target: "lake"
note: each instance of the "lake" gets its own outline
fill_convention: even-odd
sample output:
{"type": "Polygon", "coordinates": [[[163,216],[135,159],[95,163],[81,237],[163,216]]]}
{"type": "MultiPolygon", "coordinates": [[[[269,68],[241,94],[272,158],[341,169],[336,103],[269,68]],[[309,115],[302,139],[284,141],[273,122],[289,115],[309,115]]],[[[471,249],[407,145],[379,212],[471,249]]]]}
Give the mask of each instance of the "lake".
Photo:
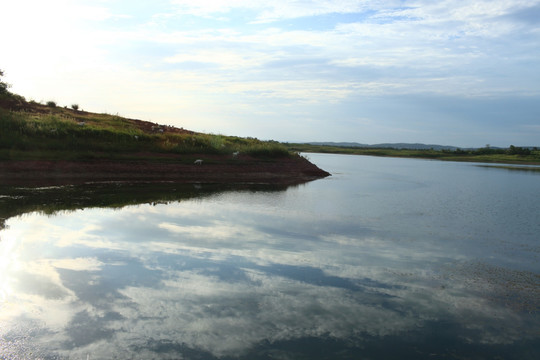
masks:
{"type": "Polygon", "coordinates": [[[450,359],[540,359],[540,172],[525,166],[502,168],[482,164],[308,153],[310,160],[333,176],[290,188],[251,186],[222,188],[196,184],[185,187],[170,185],[151,198],[148,191],[126,191],[118,184],[85,189],[70,187],[32,190],[31,196],[4,191],[0,198],[4,219],[0,233],[0,359],[450,359]],[[113,198],[124,191],[123,200],[113,198]]]}

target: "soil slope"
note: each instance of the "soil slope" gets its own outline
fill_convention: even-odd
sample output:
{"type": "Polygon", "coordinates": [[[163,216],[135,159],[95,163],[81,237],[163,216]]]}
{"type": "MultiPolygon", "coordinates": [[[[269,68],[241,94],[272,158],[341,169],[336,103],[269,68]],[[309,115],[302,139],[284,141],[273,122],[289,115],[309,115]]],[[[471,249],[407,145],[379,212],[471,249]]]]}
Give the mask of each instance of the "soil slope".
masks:
{"type": "Polygon", "coordinates": [[[271,184],[299,184],[331,175],[300,156],[268,160],[254,159],[246,156],[231,160],[230,156],[204,155],[200,157],[204,162],[200,165],[170,161],[141,160],[117,161],[109,160],[87,161],[55,161],[39,160],[17,161],[0,161],[0,184],[20,186],[42,186],[80,184],[92,182],[168,182],[191,183],[248,183],[271,184]]]}

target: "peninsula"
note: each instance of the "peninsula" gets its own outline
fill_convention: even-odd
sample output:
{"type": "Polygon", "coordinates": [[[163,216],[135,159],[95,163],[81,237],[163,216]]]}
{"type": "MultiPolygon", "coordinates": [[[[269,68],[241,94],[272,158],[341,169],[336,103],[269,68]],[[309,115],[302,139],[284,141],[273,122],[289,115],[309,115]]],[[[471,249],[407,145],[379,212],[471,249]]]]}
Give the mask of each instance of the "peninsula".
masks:
{"type": "Polygon", "coordinates": [[[62,107],[51,101],[44,104],[27,100],[23,97],[9,92],[6,87],[2,87],[0,93],[0,185],[33,186],[68,185],[102,182],[144,182],[270,184],[283,185],[294,185],[331,175],[295,152],[289,151],[284,144],[274,141],[262,141],[258,139],[200,133],[181,128],[113,115],[82,111],[78,104],[62,107]]]}

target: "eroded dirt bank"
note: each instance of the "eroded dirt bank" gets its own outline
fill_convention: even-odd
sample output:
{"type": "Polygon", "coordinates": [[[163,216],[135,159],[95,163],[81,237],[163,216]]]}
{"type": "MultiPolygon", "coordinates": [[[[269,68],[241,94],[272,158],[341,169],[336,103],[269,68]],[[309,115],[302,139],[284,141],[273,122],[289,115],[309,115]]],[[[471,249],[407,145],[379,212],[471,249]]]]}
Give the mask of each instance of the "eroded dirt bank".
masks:
{"type": "Polygon", "coordinates": [[[223,156],[201,155],[197,157],[203,160],[202,165],[196,165],[192,161],[170,158],[161,161],[142,159],[128,160],[58,161],[38,160],[16,161],[0,161],[0,185],[29,186],[72,185],[94,182],[122,181],[129,182],[139,182],[218,183],[249,183],[293,185],[325,177],[331,175],[300,156],[268,160],[255,159],[248,157],[233,159],[223,156]]]}

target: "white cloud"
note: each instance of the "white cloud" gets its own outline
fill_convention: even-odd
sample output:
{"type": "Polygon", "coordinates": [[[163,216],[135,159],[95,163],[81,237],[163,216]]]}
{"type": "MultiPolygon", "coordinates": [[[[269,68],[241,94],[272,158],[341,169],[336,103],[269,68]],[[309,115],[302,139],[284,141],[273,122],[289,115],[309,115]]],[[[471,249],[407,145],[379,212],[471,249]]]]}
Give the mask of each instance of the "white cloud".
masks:
{"type": "Polygon", "coordinates": [[[215,49],[211,50],[202,50],[192,54],[184,53],[165,58],[164,61],[168,63],[178,63],[191,62],[215,64],[223,68],[230,69],[240,69],[251,68],[259,66],[269,59],[268,55],[261,53],[250,52],[246,53],[233,52],[226,49],[215,49]]]}
{"type": "Polygon", "coordinates": [[[254,11],[256,22],[271,22],[283,20],[333,14],[358,14],[369,12],[366,18],[368,23],[373,21],[394,22],[400,24],[409,22],[436,25],[450,25],[458,21],[468,25],[471,33],[494,36],[491,32],[486,31],[483,22],[489,22],[507,14],[533,6],[536,2],[521,0],[517,1],[499,0],[494,1],[478,0],[471,2],[464,2],[453,0],[437,1],[437,2],[422,0],[405,2],[399,1],[342,0],[339,1],[327,0],[296,1],[280,0],[270,2],[261,0],[250,1],[244,0],[203,0],[195,2],[187,0],[172,0],[171,3],[175,5],[179,13],[200,16],[228,15],[232,20],[234,16],[233,11],[239,9],[248,9],[254,11]]]}
{"type": "Polygon", "coordinates": [[[104,264],[95,258],[75,258],[71,259],[65,259],[51,260],[50,265],[56,268],[67,269],[77,271],[96,271],[100,270],[103,265],[104,264]]]}
{"type": "MultiPolygon", "coordinates": [[[[335,107],[367,96],[430,95],[466,98],[470,97],[537,96],[540,92],[535,66],[539,53],[538,33],[540,29],[535,22],[520,20],[519,12],[538,5],[539,1],[413,1],[409,2],[351,1],[172,1],[169,7],[157,3],[145,9],[145,16],[138,17],[108,2],[93,3],[58,0],[48,3],[24,1],[8,3],[0,30],[11,35],[3,39],[2,67],[13,90],[33,100],[55,100],[61,104],[79,103],[85,110],[114,113],[177,125],[195,130],[280,139],[278,132],[268,134],[268,124],[291,116],[294,108],[296,122],[322,122],[320,108],[309,110],[308,105],[335,107]],[[133,16],[125,21],[126,13],[133,16]]],[[[343,112],[343,117],[374,117],[360,108],[343,112]]],[[[299,127],[291,136],[302,137],[309,131],[299,127]]],[[[321,136],[342,136],[335,132],[322,130],[321,136]]],[[[419,112],[417,118],[427,116],[419,112]]]]}
{"type": "Polygon", "coordinates": [[[187,0],[174,0],[170,2],[177,6],[180,13],[190,14],[200,16],[212,16],[218,14],[229,13],[236,9],[247,9],[255,11],[257,13],[255,22],[270,22],[279,20],[329,14],[334,13],[351,13],[363,11],[369,8],[369,1],[346,0],[334,1],[325,0],[303,1],[275,1],[271,2],[260,0],[251,1],[245,0],[203,0],[195,2],[187,0]]]}
{"type": "Polygon", "coordinates": [[[182,235],[186,236],[190,239],[212,239],[212,242],[221,239],[229,239],[232,237],[245,235],[236,227],[226,224],[222,224],[219,222],[214,222],[211,227],[207,225],[203,226],[183,226],[171,223],[162,223],[158,224],[158,228],[164,229],[177,235],[182,235]]]}

